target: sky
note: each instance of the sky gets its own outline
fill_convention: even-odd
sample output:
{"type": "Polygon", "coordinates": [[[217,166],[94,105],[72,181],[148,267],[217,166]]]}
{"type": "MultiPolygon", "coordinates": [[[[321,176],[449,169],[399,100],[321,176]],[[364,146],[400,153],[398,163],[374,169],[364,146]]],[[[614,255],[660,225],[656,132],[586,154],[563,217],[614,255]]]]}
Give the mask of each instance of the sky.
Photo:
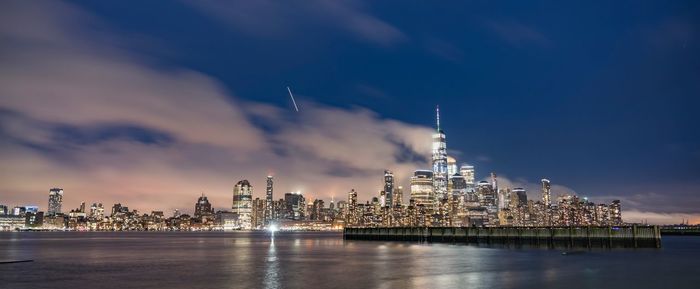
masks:
{"type": "Polygon", "coordinates": [[[435,107],[439,105],[449,153],[461,163],[474,164],[479,180],[496,171],[501,185],[526,187],[529,198],[540,199],[539,179],[550,178],[555,194],[574,193],[600,203],[621,199],[625,221],[659,223],[700,222],[700,39],[700,1],[508,1],[496,4],[491,1],[192,1],[3,1],[0,22],[0,204],[47,206],[49,188],[64,188],[64,211],[78,207],[81,202],[121,203],[142,212],[179,210],[191,212],[197,197],[204,193],[218,210],[230,207],[233,185],[245,178],[254,186],[254,197],[263,197],[266,175],[275,176],[275,199],[290,191],[302,191],[308,199],[345,200],[350,189],[357,189],[362,202],[381,191],[383,170],[390,169],[405,188],[413,170],[430,168],[430,135],[435,129],[435,107]],[[290,86],[300,109],[296,112],[285,87],[290,86]]]}

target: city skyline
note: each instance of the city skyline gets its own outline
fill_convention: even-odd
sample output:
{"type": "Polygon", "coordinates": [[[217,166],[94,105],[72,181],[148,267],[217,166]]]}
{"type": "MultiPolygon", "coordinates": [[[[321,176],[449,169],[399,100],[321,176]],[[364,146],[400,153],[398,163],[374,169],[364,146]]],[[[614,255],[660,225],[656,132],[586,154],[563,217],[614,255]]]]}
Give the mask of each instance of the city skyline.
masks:
{"type": "MultiPolygon", "coordinates": [[[[604,4],[617,17],[593,17],[599,10],[588,4],[556,4],[551,12],[509,9],[496,13],[489,4],[463,4],[448,8],[438,5],[431,8],[445,12],[444,19],[429,16],[419,25],[387,4],[345,2],[334,4],[302,4],[295,8],[280,3],[267,6],[241,5],[241,10],[271,22],[242,17],[221,4],[178,2],[165,11],[150,3],[142,5],[36,1],[31,3],[9,2],[1,13],[0,120],[0,156],[5,164],[0,170],[0,204],[46,206],[46,190],[55,187],[64,188],[63,205],[72,208],[83,202],[124,203],[139,209],[192,210],[192,201],[204,191],[215,208],[225,208],[236,181],[249,179],[256,197],[264,197],[267,175],[274,175],[276,195],[295,190],[320,199],[340,198],[354,187],[363,201],[372,197],[384,186],[383,170],[391,170],[398,184],[408,189],[414,170],[433,168],[434,108],[440,104],[440,128],[449,134],[446,154],[476,167],[476,181],[491,181],[490,172],[497,172],[499,186],[537,191],[542,178],[552,179],[552,193],[572,192],[602,202],[621,199],[626,221],[676,223],[683,219],[700,222],[698,206],[700,139],[695,128],[698,87],[694,83],[697,41],[693,2],[659,3],[631,11],[621,3],[604,4]],[[293,91],[296,103],[290,102],[287,87],[293,91]],[[149,21],[156,12],[163,23],[149,21]],[[570,16],[561,25],[559,15],[570,16]]],[[[419,12],[405,7],[407,15],[419,12]]]]}
{"type": "MultiPolygon", "coordinates": [[[[516,194],[515,198],[538,199],[546,208],[554,204],[553,198],[581,198],[587,202],[594,201],[585,196],[578,196],[574,191],[564,187],[555,185],[553,191],[551,181],[545,178],[541,179],[541,190],[538,195],[528,195],[528,192],[539,192],[530,185],[526,188],[521,184],[512,183],[508,180],[499,186],[498,178],[496,172],[490,172],[488,177],[477,182],[475,178],[476,167],[465,162],[458,165],[456,158],[446,155],[447,135],[440,127],[440,119],[439,106],[436,106],[435,131],[432,135],[431,170],[416,168],[407,183],[407,203],[403,203],[404,185],[396,184],[396,177],[390,169],[383,170],[382,185],[379,190],[379,194],[370,192],[365,201],[368,205],[378,200],[382,207],[386,206],[390,208],[396,204],[405,206],[411,203],[420,204],[431,210],[439,211],[437,208],[441,200],[458,193],[463,197],[468,190],[479,195],[481,186],[485,185],[493,191],[493,213],[495,218],[498,211],[506,207],[505,202],[513,197],[500,194],[507,192],[516,194]],[[394,197],[398,192],[398,197],[394,203],[394,197]]],[[[285,200],[287,194],[301,195],[303,207],[313,204],[315,207],[319,200],[322,207],[324,198],[315,197],[312,192],[302,192],[298,190],[287,191],[276,198],[273,193],[274,175],[266,175],[264,193],[255,194],[255,189],[247,178],[243,178],[233,186],[233,203],[230,207],[220,206],[218,211],[230,211],[238,216],[237,218],[248,224],[241,228],[249,230],[255,228],[249,224],[255,223],[255,201],[263,200],[260,224],[266,227],[270,225],[269,220],[281,220],[280,213],[273,209],[274,201],[285,200]]],[[[61,210],[64,193],[63,188],[53,188],[49,190],[48,204],[45,211],[48,216],[67,213],[61,210]]],[[[174,215],[190,213],[194,216],[201,216],[200,205],[204,199],[208,210],[213,214],[217,208],[210,203],[206,194],[203,191],[195,204],[195,209],[190,211],[189,208],[173,208],[174,215]]],[[[34,204],[0,204],[6,207],[7,214],[23,207],[32,207],[35,212],[43,208],[34,204]]],[[[627,222],[634,223],[649,223],[648,219],[637,219],[633,217],[627,222]]],[[[82,200],[79,209],[69,211],[86,213],[85,207],[86,201],[82,200]]],[[[347,192],[356,195],[354,199],[359,205],[363,204],[362,200],[357,201],[357,193],[354,187],[347,192]]],[[[146,208],[144,212],[163,212],[162,208],[146,208]]],[[[696,220],[683,218],[679,223],[695,224],[696,220]]],[[[339,202],[350,203],[354,198],[350,197],[347,201],[341,198],[339,202]]],[[[92,212],[96,204],[102,205],[102,200],[93,202],[92,212]]],[[[652,224],[671,224],[656,221],[652,219],[652,224]]],[[[115,201],[115,206],[129,204],[115,201]]],[[[330,203],[333,204],[336,195],[332,195],[330,203]]],[[[619,200],[612,200],[613,203],[617,202],[619,211],[619,200]]],[[[620,225],[625,217],[622,213],[620,225]]],[[[483,202],[481,195],[478,199],[483,202]]]]}
{"type": "MultiPolygon", "coordinates": [[[[186,210],[175,209],[171,218],[167,218],[163,211],[152,210],[150,214],[136,210],[129,210],[125,204],[115,203],[109,216],[105,215],[103,203],[93,203],[88,214],[84,200],[78,209],[73,209],[67,214],[61,211],[64,190],[60,188],[50,188],[46,215],[36,207],[30,211],[27,206],[15,206],[11,211],[5,204],[0,215],[15,217],[3,221],[11,225],[5,227],[19,226],[19,220],[28,228],[40,229],[101,230],[191,230],[225,230],[238,229],[247,230],[275,228],[282,221],[297,221],[290,227],[299,228],[337,228],[349,226],[375,227],[380,226],[525,226],[624,225],[621,202],[615,199],[609,204],[596,204],[587,198],[568,192],[553,195],[551,180],[542,178],[540,197],[528,198],[527,189],[500,184],[496,172],[490,172],[490,181],[474,181],[475,167],[466,163],[458,166],[455,158],[447,155],[447,135],[440,127],[439,105],[435,116],[436,120],[435,131],[432,135],[432,170],[416,169],[410,179],[407,204],[403,203],[403,186],[397,185],[394,174],[391,170],[383,170],[383,186],[379,193],[364,203],[358,202],[357,193],[354,188],[349,191],[347,201],[341,200],[336,204],[332,198],[327,209],[322,198],[305,197],[300,191],[285,193],[284,198],[274,199],[274,176],[267,175],[264,198],[254,198],[254,188],[247,179],[238,181],[232,191],[231,209],[215,210],[203,192],[198,199],[192,216],[186,214],[180,217],[186,210]]],[[[648,223],[647,219],[636,223],[648,223]]],[[[690,222],[682,219],[681,223],[690,222]]]]}

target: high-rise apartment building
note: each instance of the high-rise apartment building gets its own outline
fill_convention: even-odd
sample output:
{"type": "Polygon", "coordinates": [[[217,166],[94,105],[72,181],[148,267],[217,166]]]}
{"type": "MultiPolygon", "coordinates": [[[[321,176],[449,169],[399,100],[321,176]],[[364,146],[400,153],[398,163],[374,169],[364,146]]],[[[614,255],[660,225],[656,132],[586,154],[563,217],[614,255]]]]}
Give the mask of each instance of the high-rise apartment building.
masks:
{"type": "Polygon", "coordinates": [[[267,177],[266,184],[266,197],[265,202],[264,221],[265,225],[269,224],[271,222],[275,219],[276,219],[274,207],[273,209],[273,177],[268,175],[267,177]]]}
{"type": "Polygon", "coordinates": [[[233,213],[237,214],[240,228],[245,229],[252,229],[252,197],[253,189],[251,185],[248,180],[240,180],[235,186],[233,190],[233,196],[232,209],[233,213]]]}
{"type": "Polygon", "coordinates": [[[546,207],[550,207],[551,205],[551,184],[549,180],[547,179],[543,179],[541,180],[542,184],[542,198],[543,202],[546,207]]]}
{"type": "Polygon", "coordinates": [[[59,188],[52,188],[49,192],[48,210],[47,211],[48,215],[52,215],[61,214],[62,201],[64,192],[63,189],[59,188]]]}
{"type": "Polygon", "coordinates": [[[389,207],[393,207],[394,198],[393,194],[394,190],[394,177],[393,173],[389,170],[385,170],[384,173],[384,185],[385,199],[385,203],[384,205],[389,207]]]}
{"type": "Polygon", "coordinates": [[[284,197],[285,207],[285,218],[293,220],[304,220],[307,215],[306,202],[304,196],[299,192],[293,192],[291,193],[286,193],[284,197]]]}
{"type": "Polygon", "coordinates": [[[411,199],[414,200],[416,205],[423,205],[427,209],[432,209],[436,203],[436,199],[434,196],[434,190],[433,171],[425,170],[416,170],[411,178],[410,185],[411,186],[410,191],[411,199]]]}

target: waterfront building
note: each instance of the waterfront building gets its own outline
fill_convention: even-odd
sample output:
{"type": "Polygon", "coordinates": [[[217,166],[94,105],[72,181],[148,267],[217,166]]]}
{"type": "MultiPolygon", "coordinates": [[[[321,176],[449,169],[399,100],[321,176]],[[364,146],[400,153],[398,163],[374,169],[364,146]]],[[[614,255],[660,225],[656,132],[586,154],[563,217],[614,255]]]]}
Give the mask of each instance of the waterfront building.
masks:
{"type": "Polygon", "coordinates": [[[254,198],[252,205],[252,221],[251,219],[253,229],[262,229],[265,225],[265,220],[266,202],[264,199],[254,198]]]}
{"type": "Polygon", "coordinates": [[[43,212],[29,212],[25,214],[25,227],[30,228],[41,228],[43,224],[44,214],[43,212]]]}
{"type": "Polygon", "coordinates": [[[621,211],[621,204],[619,200],[616,200],[612,201],[609,207],[609,213],[610,217],[609,220],[611,224],[616,225],[620,225],[624,222],[622,222],[621,211]]]}
{"type": "Polygon", "coordinates": [[[480,181],[477,186],[477,193],[479,200],[480,206],[486,210],[488,217],[488,221],[484,224],[494,225],[497,223],[498,217],[498,213],[497,198],[496,193],[492,184],[486,181],[480,181]]]}
{"type": "Polygon", "coordinates": [[[325,220],[324,207],[324,201],[320,199],[315,199],[312,204],[312,208],[310,214],[310,220],[315,221],[321,221],[325,220]]]}
{"type": "Polygon", "coordinates": [[[221,230],[227,231],[237,229],[239,228],[238,214],[228,211],[217,211],[215,215],[215,223],[217,227],[221,230]]]}
{"type": "Polygon", "coordinates": [[[48,209],[47,211],[48,215],[54,215],[62,213],[61,209],[64,191],[60,188],[52,188],[49,192],[48,209]]]}
{"type": "Polygon", "coordinates": [[[432,160],[433,174],[432,178],[433,182],[433,191],[434,203],[442,199],[447,197],[448,171],[446,141],[445,133],[440,129],[439,114],[439,106],[436,109],[436,131],[432,136],[432,160]]]}
{"type": "Polygon", "coordinates": [[[98,221],[102,221],[104,218],[104,207],[102,203],[93,203],[90,210],[90,214],[89,217],[94,220],[98,221]]]}
{"type": "Polygon", "coordinates": [[[291,192],[285,194],[284,200],[285,204],[285,211],[284,218],[291,220],[304,220],[307,214],[306,213],[307,210],[306,205],[306,201],[303,195],[299,192],[291,192]]]}
{"type": "Polygon", "coordinates": [[[268,175],[266,181],[266,194],[265,203],[264,220],[264,224],[267,225],[277,218],[274,208],[273,189],[273,176],[268,175]]]}
{"type": "Polygon", "coordinates": [[[410,192],[411,198],[415,203],[417,205],[421,205],[428,209],[432,209],[436,202],[436,198],[434,196],[434,190],[433,171],[427,170],[416,170],[411,178],[410,185],[410,192]]]}
{"type": "Polygon", "coordinates": [[[213,210],[211,205],[207,198],[203,193],[198,199],[195,205],[194,217],[201,220],[203,218],[205,218],[212,215],[213,214],[213,210]]]}
{"type": "Polygon", "coordinates": [[[238,214],[238,219],[240,228],[248,230],[252,228],[252,199],[253,189],[251,185],[248,180],[240,180],[235,186],[233,190],[233,196],[232,209],[233,213],[238,214]]]}
{"type": "Polygon", "coordinates": [[[5,215],[0,215],[0,231],[13,231],[17,230],[24,229],[25,225],[25,219],[24,217],[8,214],[3,214],[5,215]]]}
{"type": "Polygon", "coordinates": [[[351,225],[355,225],[358,223],[359,219],[359,214],[357,206],[358,206],[357,199],[357,193],[355,189],[351,189],[348,193],[347,209],[346,218],[346,224],[351,225]]]}
{"type": "Polygon", "coordinates": [[[26,212],[26,207],[22,206],[15,206],[12,210],[12,215],[17,216],[24,216],[26,212]]]}

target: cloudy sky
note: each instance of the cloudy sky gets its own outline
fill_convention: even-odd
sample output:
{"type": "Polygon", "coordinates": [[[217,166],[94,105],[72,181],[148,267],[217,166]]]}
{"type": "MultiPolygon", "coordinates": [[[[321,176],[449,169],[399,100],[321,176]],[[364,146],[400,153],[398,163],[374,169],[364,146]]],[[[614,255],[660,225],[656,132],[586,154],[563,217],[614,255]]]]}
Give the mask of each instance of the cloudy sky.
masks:
{"type": "Polygon", "coordinates": [[[301,191],[312,198],[345,199],[347,191],[355,187],[364,201],[380,191],[383,169],[392,169],[404,186],[413,170],[429,167],[430,134],[434,129],[434,107],[441,106],[441,126],[447,134],[449,153],[461,162],[475,165],[479,179],[497,171],[503,184],[528,187],[530,198],[538,198],[537,181],[546,176],[555,184],[555,193],[573,192],[602,203],[621,198],[626,221],[679,222],[684,217],[700,223],[700,53],[700,3],[696,1],[609,1],[570,3],[553,1],[491,5],[486,1],[463,1],[431,3],[399,1],[258,1],[117,1],[3,1],[0,22],[0,204],[46,206],[49,187],[64,188],[64,210],[76,207],[82,202],[121,203],[141,211],[179,209],[190,212],[199,194],[206,194],[217,209],[230,206],[232,186],[241,179],[251,180],[256,197],[263,197],[265,175],[274,174],[276,198],[289,191],[301,191]],[[285,88],[293,89],[301,111],[296,113],[285,88]]]}

